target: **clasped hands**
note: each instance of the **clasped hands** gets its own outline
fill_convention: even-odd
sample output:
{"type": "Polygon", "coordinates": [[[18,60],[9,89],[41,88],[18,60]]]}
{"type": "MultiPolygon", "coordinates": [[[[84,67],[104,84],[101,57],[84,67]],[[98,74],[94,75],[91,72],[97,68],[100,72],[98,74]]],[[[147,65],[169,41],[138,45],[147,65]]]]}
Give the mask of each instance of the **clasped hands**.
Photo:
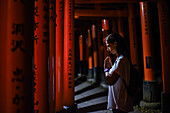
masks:
{"type": "Polygon", "coordinates": [[[104,69],[111,69],[112,65],[111,58],[108,56],[107,56],[104,61],[104,69]]]}

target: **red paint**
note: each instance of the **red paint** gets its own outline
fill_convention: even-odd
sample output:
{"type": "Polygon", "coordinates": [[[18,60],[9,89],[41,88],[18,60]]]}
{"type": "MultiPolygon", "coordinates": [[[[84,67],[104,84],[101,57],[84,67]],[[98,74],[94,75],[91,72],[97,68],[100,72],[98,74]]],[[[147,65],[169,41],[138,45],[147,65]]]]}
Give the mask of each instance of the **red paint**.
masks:
{"type": "Polygon", "coordinates": [[[143,53],[144,69],[144,80],[149,81],[151,81],[155,79],[153,74],[152,71],[153,71],[151,61],[151,53],[150,38],[151,38],[150,33],[150,29],[149,25],[150,27],[149,21],[148,6],[147,2],[140,2],[140,7],[141,21],[142,33],[142,37],[143,53]]]}
{"type": "Polygon", "coordinates": [[[103,19],[102,22],[102,29],[105,30],[109,30],[109,20],[103,19]]]}
{"type": "Polygon", "coordinates": [[[88,69],[93,69],[92,55],[92,49],[91,51],[92,46],[91,33],[89,28],[88,31],[88,69]]]}
{"type": "Polygon", "coordinates": [[[124,18],[120,17],[118,19],[118,32],[123,38],[124,36],[124,30],[123,19],[124,18]]]}
{"type": "Polygon", "coordinates": [[[48,25],[48,3],[44,3],[46,2],[43,0],[37,0],[39,1],[35,1],[35,8],[34,12],[37,12],[34,14],[35,22],[34,36],[36,40],[34,42],[34,66],[35,76],[34,74],[35,79],[34,81],[36,84],[34,88],[36,89],[34,93],[34,98],[35,96],[34,103],[34,111],[38,110],[41,113],[47,113],[48,111],[48,105],[47,107],[48,99],[48,56],[49,52],[48,43],[48,28],[49,30],[48,25]]]}
{"type": "Polygon", "coordinates": [[[33,47],[33,36],[34,38],[33,32],[34,34],[33,28],[34,22],[33,24],[34,13],[33,15],[34,9],[34,2],[33,0],[25,1],[18,1],[20,0],[14,1],[8,0],[7,12],[8,16],[7,21],[7,37],[6,50],[7,54],[6,59],[7,59],[6,72],[7,76],[6,77],[6,86],[7,92],[6,97],[7,97],[6,101],[7,106],[6,113],[15,113],[19,112],[24,113],[32,113],[33,111],[33,93],[32,89],[33,83],[32,77],[33,79],[32,68],[33,47]]]}
{"type": "Polygon", "coordinates": [[[103,23],[105,24],[102,24],[103,33],[103,37],[104,51],[104,59],[108,56],[111,54],[107,51],[107,49],[105,42],[106,35],[107,37],[109,34],[109,27],[108,29],[109,25],[109,20],[103,19],[102,22],[103,23]],[[107,29],[105,29],[105,27],[107,24],[107,29]]]}
{"type": "Polygon", "coordinates": [[[73,22],[73,0],[64,0],[64,99],[63,99],[65,107],[66,106],[72,106],[74,103],[74,81],[75,67],[75,57],[74,36],[73,27],[74,29],[73,22]]]}
{"type": "Polygon", "coordinates": [[[113,18],[112,21],[112,29],[113,33],[117,33],[118,31],[118,22],[116,18],[113,18]]]}
{"type": "Polygon", "coordinates": [[[50,113],[55,113],[56,111],[55,106],[56,108],[55,97],[55,72],[54,74],[55,68],[54,70],[55,66],[55,61],[54,63],[55,59],[54,61],[55,57],[55,44],[54,46],[55,42],[55,13],[56,15],[55,8],[55,1],[53,0],[49,0],[49,69],[50,73],[49,71],[50,77],[50,113]]]}
{"type": "Polygon", "coordinates": [[[98,64],[100,68],[103,68],[103,62],[104,64],[103,60],[104,62],[103,56],[104,58],[103,42],[102,31],[102,26],[101,21],[98,21],[97,24],[97,33],[96,31],[97,35],[98,33],[97,38],[98,51],[99,63],[100,64],[98,64]]]}
{"type": "Polygon", "coordinates": [[[56,15],[57,13],[56,20],[56,30],[55,34],[56,32],[55,43],[55,71],[56,77],[55,75],[56,81],[56,88],[55,86],[56,90],[56,111],[58,112],[62,110],[63,108],[63,65],[64,67],[63,60],[63,48],[64,50],[63,45],[64,45],[63,40],[64,42],[63,35],[63,21],[64,23],[63,18],[63,0],[57,0],[56,3],[56,15]]]}
{"type": "Polygon", "coordinates": [[[83,61],[83,36],[81,34],[79,37],[79,43],[80,55],[80,61],[83,61]]]}
{"type": "Polygon", "coordinates": [[[91,30],[92,28],[92,33],[93,47],[93,53],[94,63],[94,67],[98,67],[98,58],[97,47],[97,43],[96,30],[96,25],[92,25],[91,30]]]}
{"type": "Polygon", "coordinates": [[[137,45],[138,47],[137,40],[136,25],[136,21],[134,13],[134,8],[133,4],[129,3],[128,5],[129,15],[128,19],[129,23],[129,31],[130,45],[130,50],[131,60],[132,64],[136,67],[135,68],[139,70],[139,63],[138,58],[137,45]]]}
{"type": "Polygon", "coordinates": [[[6,50],[7,52],[6,48],[7,40],[6,41],[7,37],[7,13],[8,7],[7,9],[8,1],[4,0],[0,0],[0,101],[1,99],[0,106],[0,113],[6,113],[6,99],[5,101],[6,97],[6,75],[7,77],[6,72],[6,57],[7,53],[6,50]]]}
{"type": "Polygon", "coordinates": [[[170,51],[169,35],[170,37],[169,30],[170,30],[169,25],[168,6],[166,1],[160,1],[158,4],[158,8],[159,20],[160,36],[161,51],[162,65],[162,70],[163,86],[163,92],[166,93],[170,93],[170,81],[169,83],[170,78],[169,74],[170,60],[169,61],[170,56],[169,49],[170,51]]]}

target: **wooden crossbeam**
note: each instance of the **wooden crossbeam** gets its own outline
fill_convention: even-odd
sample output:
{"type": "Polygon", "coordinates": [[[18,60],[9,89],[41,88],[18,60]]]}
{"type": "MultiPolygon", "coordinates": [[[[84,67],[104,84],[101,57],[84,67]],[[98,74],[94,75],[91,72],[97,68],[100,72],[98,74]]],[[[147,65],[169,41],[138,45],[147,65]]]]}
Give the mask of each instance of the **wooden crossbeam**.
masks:
{"type": "Polygon", "coordinates": [[[134,3],[137,2],[135,3],[140,2],[145,2],[143,1],[152,2],[156,2],[159,0],[75,0],[75,3],[78,4],[87,4],[100,3],[134,3]]]}
{"type": "Polygon", "coordinates": [[[75,18],[82,17],[128,17],[128,10],[124,9],[125,10],[92,10],[86,9],[88,10],[84,9],[75,9],[74,12],[75,18]]]}

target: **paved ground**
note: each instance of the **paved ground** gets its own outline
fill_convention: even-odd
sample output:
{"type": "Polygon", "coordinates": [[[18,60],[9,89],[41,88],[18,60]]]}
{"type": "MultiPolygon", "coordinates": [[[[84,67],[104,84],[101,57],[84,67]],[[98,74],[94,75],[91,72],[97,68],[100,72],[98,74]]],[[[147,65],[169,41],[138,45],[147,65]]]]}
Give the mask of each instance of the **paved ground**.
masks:
{"type": "Polygon", "coordinates": [[[91,82],[86,81],[76,86],[75,87],[75,101],[77,104],[77,108],[78,108],[77,112],[96,113],[110,113],[110,112],[106,110],[107,102],[107,89],[100,86],[101,85],[94,84],[91,82]]]}
{"type": "MultiPolygon", "coordinates": [[[[75,83],[75,105],[73,107],[69,108],[65,107],[65,110],[64,110],[59,113],[112,113],[112,111],[111,110],[107,110],[107,96],[108,92],[107,85],[100,85],[89,81],[83,80],[76,80],[75,83]]],[[[160,112],[153,112],[147,111],[149,112],[142,112],[145,113],[162,113],[160,112]]],[[[139,111],[134,111],[136,112],[128,112],[131,113],[143,113],[139,111]]]]}
{"type": "MultiPolygon", "coordinates": [[[[88,81],[85,81],[75,86],[75,101],[77,104],[77,108],[76,112],[79,113],[112,113],[112,111],[111,110],[107,110],[106,105],[107,107],[107,95],[108,91],[106,87],[102,87],[101,85],[98,85],[88,81]]],[[[142,113],[140,112],[129,112],[132,113],[142,113]]]]}

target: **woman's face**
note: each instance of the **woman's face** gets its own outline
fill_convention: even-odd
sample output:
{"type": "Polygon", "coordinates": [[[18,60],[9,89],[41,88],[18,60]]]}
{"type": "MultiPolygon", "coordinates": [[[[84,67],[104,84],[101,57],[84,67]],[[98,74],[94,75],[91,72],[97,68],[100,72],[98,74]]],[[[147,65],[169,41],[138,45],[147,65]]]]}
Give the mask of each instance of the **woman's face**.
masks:
{"type": "Polygon", "coordinates": [[[106,43],[107,51],[108,51],[113,54],[116,54],[117,53],[116,48],[117,44],[116,40],[113,44],[106,41],[106,43]]]}

